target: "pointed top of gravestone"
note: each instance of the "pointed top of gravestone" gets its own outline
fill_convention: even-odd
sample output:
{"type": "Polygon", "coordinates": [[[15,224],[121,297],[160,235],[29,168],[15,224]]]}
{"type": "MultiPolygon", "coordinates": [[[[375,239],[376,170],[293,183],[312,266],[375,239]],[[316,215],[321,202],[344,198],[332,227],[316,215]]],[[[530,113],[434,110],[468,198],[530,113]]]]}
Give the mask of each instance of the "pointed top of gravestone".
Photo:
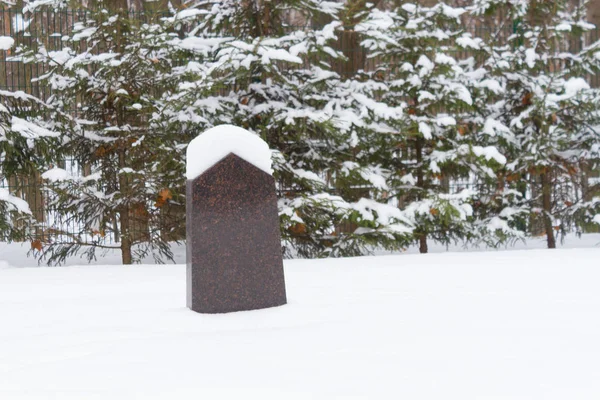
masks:
{"type": "Polygon", "coordinates": [[[220,125],[207,130],[191,141],[187,149],[187,168],[186,175],[188,180],[193,180],[231,153],[236,155],[267,173],[272,175],[271,162],[271,153],[267,143],[258,136],[245,129],[231,125],[220,125]]]}

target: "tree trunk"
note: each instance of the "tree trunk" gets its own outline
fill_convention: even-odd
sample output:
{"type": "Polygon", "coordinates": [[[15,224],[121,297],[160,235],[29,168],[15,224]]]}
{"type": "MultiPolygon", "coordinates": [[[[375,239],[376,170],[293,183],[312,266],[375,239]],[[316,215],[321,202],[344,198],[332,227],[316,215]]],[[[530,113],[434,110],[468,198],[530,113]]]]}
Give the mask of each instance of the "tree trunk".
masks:
{"type": "MultiPolygon", "coordinates": [[[[422,161],[423,161],[423,151],[424,139],[419,136],[416,139],[416,150],[417,172],[417,187],[419,188],[419,192],[417,194],[417,199],[420,200],[422,199],[422,192],[424,189],[424,177],[422,161]]],[[[427,238],[427,234],[428,233],[424,232],[419,235],[419,249],[420,253],[428,253],[427,238]]]]}
{"type": "Polygon", "coordinates": [[[547,238],[547,246],[551,249],[556,248],[556,243],[554,233],[554,228],[552,222],[551,216],[552,206],[552,179],[551,172],[552,171],[548,170],[541,175],[542,187],[542,206],[544,213],[543,217],[546,234],[547,238]]]}
{"type": "Polygon", "coordinates": [[[132,244],[130,236],[129,227],[129,212],[128,207],[124,206],[121,215],[120,223],[121,237],[121,242],[122,264],[127,265],[132,264],[132,244]]]}
{"type": "MultiPolygon", "coordinates": [[[[336,44],[338,50],[341,50],[347,59],[343,61],[336,61],[336,71],[346,78],[350,78],[355,77],[358,71],[365,69],[366,61],[366,53],[360,45],[362,39],[358,32],[355,31],[355,26],[364,18],[365,12],[368,9],[366,0],[349,0],[346,3],[341,16],[345,29],[338,33],[338,40],[336,44]]],[[[319,21],[327,23],[330,21],[319,21]]]]}
{"type": "Polygon", "coordinates": [[[426,234],[423,234],[419,236],[419,249],[420,253],[425,254],[423,253],[428,253],[427,237],[426,234]]]}
{"type": "MultiPolygon", "coordinates": [[[[540,181],[540,176],[533,174],[530,177],[530,183],[531,195],[532,201],[531,206],[535,208],[543,208],[542,203],[540,200],[540,189],[542,185],[540,181]]],[[[530,213],[529,219],[529,223],[530,227],[529,232],[532,236],[539,236],[543,235],[545,230],[544,225],[544,217],[538,214],[534,213],[530,213]]]]}
{"type": "MultiPolygon", "coordinates": [[[[122,263],[125,265],[132,264],[132,239],[130,223],[130,207],[126,204],[122,204],[120,211],[120,225],[121,241],[122,263]]],[[[119,187],[123,200],[128,196],[128,179],[126,174],[119,174],[119,187]]],[[[119,164],[120,170],[126,167],[126,159],[125,150],[121,150],[119,153],[119,164]]]]}

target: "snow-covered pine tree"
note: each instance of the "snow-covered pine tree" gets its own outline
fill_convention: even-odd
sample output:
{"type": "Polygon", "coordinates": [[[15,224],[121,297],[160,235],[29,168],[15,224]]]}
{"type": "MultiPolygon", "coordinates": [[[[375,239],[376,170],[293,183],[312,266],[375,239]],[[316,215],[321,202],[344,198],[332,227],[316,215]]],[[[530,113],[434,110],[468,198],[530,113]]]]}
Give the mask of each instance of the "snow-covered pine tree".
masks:
{"type": "Polygon", "coordinates": [[[475,0],[472,11],[483,23],[493,27],[486,45],[488,56],[484,66],[504,89],[504,94],[488,104],[484,132],[491,137],[498,137],[503,152],[508,158],[501,185],[514,188],[526,195],[532,221],[541,220],[548,247],[556,247],[556,232],[574,229],[579,230],[585,223],[589,223],[598,209],[600,199],[588,196],[594,188],[580,183],[583,172],[599,168],[600,134],[598,127],[598,91],[592,88],[586,77],[599,71],[600,47],[598,43],[586,43],[586,33],[595,28],[585,21],[585,5],[566,1],[529,1],[509,2],[493,0],[475,0]]]}
{"type": "MultiPolygon", "coordinates": [[[[375,171],[356,164],[352,126],[363,124],[356,109],[346,97],[348,93],[334,67],[335,61],[343,58],[343,54],[333,48],[332,43],[337,40],[336,31],[340,24],[336,17],[340,4],[318,0],[253,1],[198,1],[196,24],[183,44],[192,46],[195,41],[201,52],[212,42],[218,41],[218,49],[210,75],[200,74],[195,81],[182,84],[184,89],[208,79],[218,83],[222,112],[229,113],[226,120],[260,135],[273,149],[274,173],[280,193],[279,205],[284,245],[287,255],[314,257],[363,254],[369,245],[385,244],[396,245],[396,235],[407,233],[400,211],[393,207],[368,199],[371,181],[376,180],[375,171]],[[322,27],[316,22],[325,20],[331,21],[322,27]]],[[[172,106],[189,109],[199,101],[190,101],[191,91],[186,90],[186,103],[172,106]]],[[[193,15],[193,9],[187,9],[184,15],[193,15]]]]}
{"type": "Polygon", "coordinates": [[[96,1],[76,15],[82,16],[68,35],[62,36],[63,49],[49,50],[41,40],[36,43],[37,47],[22,50],[25,62],[38,63],[49,69],[39,82],[49,85],[52,95],[48,101],[52,106],[66,110],[77,116],[77,125],[64,130],[64,150],[81,173],[73,176],[64,169],[54,168],[43,175],[54,195],[50,205],[60,216],[53,227],[52,241],[45,246],[43,253],[47,263],[59,263],[83,250],[92,259],[97,249],[121,249],[123,264],[129,264],[149,255],[160,261],[173,258],[168,241],[183,238],[172,233],[183,226],[184,182],[183,152],[193,133],[182,131],[179,124],[170,124],[162,118],[163,98],[177,83],[171,76],[177,61],[176,54],[168,44],[178,36],[176,31],[151,15],[144,15],[145,20],[125,10],[108,7],[111,2],[96,1]],[[164,213],[167,208],[176,215],[164,213]]]}
{"type": "MultiPolygon", "coordinates": [[[[59,159],[60,147],[59,133],[55,130],[58,123],[67,124],[71,121],[69,117],[49,107],[43,102],[20,91],[15,91],[0,90],[0,187],[3,183],[10,184],[8,188],[0,188],[0,237],[4,240],[23,240],[28,239],[39,240],[33,236],[42,234],[43,217],[36,220],[27,201],[23,200],[18,194],[26,192],[30,188],[20,187],[24,177],[38,176],[59,159]]],[[[0,36],[0,51],[10,50],[15,41],[10,37],[0,36]]]]}
{"type": "Polygon", "coordinates": [[[374,120],[389,126],[393,131],[379,139],[368,139],[372,143],[379,143],[379,148],[372,152],[385,168],[393,172],[389,180],[390,192],[415,226],[414,237],[423,253],[428,252],[428,240],[445,243],[454,240],[471,240],[477,234],[490,235],[495,229],[481,229],[482,222],[477,220],[474,207],[478,200],[474,190],[451,191],[450,184],[459,180],[472,181],[495,180],[494,169],[506,161],[494,146],[483,146],[472,132],[477,121],[472,115],[474,103],[471,86],[466,84],[471,63],[455,58],[455,53],[474,39],[463,31],[459,18],[466,10],[439,3],[431,8],[406,2],[390,10],[372,9],[367,18],[356,27],[364,36],[363,44],[376,64],[375,69],[368,77],[380,86],[379,99],[390,107],[406,106],[406,119],[398,121],[374,120]]]}
{"type": "MultiPolygon", "coordinates": [[[[14,119],[8,107],[10,100],[14,100],[17,96],[13,93],[4,91],[0,91],[0,185],[6,178],[22,170],[22,162],[29,163],[29,160],[20,157],[21,148],[30,149],[26,144],[27,138],[20,134],[18,125],[19,121],[14,119]],[[17,127],[16,132],[13,128],[14,121],[17,123],[17,127]]],[[[26,201],[10,193],[8,188],[0,187],[0,240],[22,239],[23,233],[20,229],[15,229],[22,225],[16,221],[24,216],[30,222],[32,221],[27,217],[31,215],[30,208],[26,201]]],[[[5,37],[0,37],[1,41],[5,37]]]]}

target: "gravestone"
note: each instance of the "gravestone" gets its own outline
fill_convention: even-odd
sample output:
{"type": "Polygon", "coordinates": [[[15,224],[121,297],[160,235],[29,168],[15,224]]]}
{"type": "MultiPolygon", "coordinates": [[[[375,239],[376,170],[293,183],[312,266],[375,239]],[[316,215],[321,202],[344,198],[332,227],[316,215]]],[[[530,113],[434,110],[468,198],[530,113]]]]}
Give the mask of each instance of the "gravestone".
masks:
{"type": "Polygon", "coordinates": [[[221,313],[266,308],[286,304],[286,298],[275,182],[271,174],[271,160],[268,145],[257,136],[241,128],[229,125],[223,125],[208,130],[193,140],[187,149],[187,306],[194,311],[202,313],[221,313]]]}

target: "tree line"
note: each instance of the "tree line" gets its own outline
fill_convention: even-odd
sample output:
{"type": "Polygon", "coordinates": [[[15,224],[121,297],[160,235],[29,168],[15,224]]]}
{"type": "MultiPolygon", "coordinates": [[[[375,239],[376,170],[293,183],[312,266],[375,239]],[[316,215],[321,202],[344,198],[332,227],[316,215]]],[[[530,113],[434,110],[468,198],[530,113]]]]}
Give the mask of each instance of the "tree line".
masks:
{"type": "Polygon", "coordinates": [[[300,0],[264,1],[202,0],[134,13],[118,2],[96,0],[85,5],[63,1],[27,3],[7,21],[23,24],[0,37],[0,50],[11,64],[30,71],[31,86],[22,91],[7,86],[0,91],[0,180],[10,185],[0,189],[0,233],[8,240],[31,240],[33,253],[53,265],[81,252],[92,258],[103,249],[119,249],[126,264],[150,255],[160,262],[172,258],[170,243],[185,239],[185,149],[190,140],[211,126],[226,123],[243,127],[262,137],[272,149],[284,254],[289,257],[332,257],[362,255],[378,247],[396,251],[416,244],[424,254],[431,242],[467,242],[495,246],[531,235],[544,235],[551,249],[563,233],[596,231],[600,220],[600,161],[599,92],[592,82],[600,67],[600,43],[595,40],[595,27],[585,21],[585,7],[565,1],[509,2],[494,0],[476,0],[461,8],[442,3],[429,6],[398,1],[385,2],[300,0]],[[30,197],[43,197],[43,208],[52,214],[35,212],[30,197]],[[17,183],[24,180],[36,185],[33,195],[17,183]],[[59,29],[49,23],[64,15],[59,29]]]}

